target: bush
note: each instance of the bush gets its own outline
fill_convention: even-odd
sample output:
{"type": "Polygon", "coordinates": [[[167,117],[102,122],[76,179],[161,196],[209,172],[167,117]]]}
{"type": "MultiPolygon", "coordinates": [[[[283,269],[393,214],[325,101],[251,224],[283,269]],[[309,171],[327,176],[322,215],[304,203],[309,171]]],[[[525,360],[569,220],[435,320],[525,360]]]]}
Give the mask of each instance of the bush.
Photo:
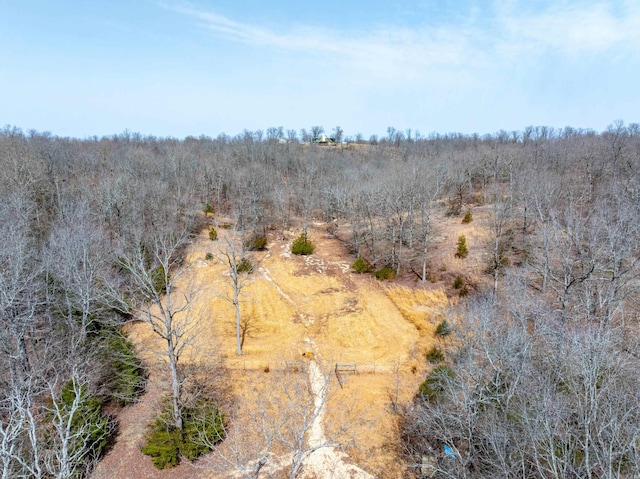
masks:
{"type": "Polygon", "coordinates": [[[457,242],[457,250],[455,256],[462,259],[466,258],[468,255],[468,248],[466,244],[466,239],[464,235],[460,235],[457,242]]]}
{"type": "Polygon", "coordinates": [[[214,259],[214,257],[213,253],[209,252],[205,254],[205,260],[210,261],[214,259]]]}
{"type": "Polygon", "coordinates": [[[263,236],[256,236],[246,242],[245,247],[250,251],[262,251],[266,249],[267,242],[267,238],[263,236]]]}
{"type": "Polygon", "coordinates": [[[206,203],[204,207],[204,213],[207,214],[213,214],[214,212],[214,210],[211,204],[210,203],[206,203]]]}
{"type": "Polygon", "coordinates": [[[468,286],[465,280],[462,276],[458,275],[454,280],[453,286],[458,292],[461,297],[467,296],[469,292],[468,286]]]}
{"type": "Polygon", "coordinates": [[[292,253],[298,255],[310,255],[314,252],[315,246],[310,242],[305,234],[302,234],[294,241],[291,247],[292,253]]]}
{"type": "Polygon", "coordinates": [[[202,402],[194,408],[187,409],[183,416],[183,435],[180,451],[183,456],[192,461],[211,450],[208,445],[217,443],[223,440],[224,436],[224,418],[218,407],[202,402]]]}
{"type": "Polygon", "coordinates": [[[55,414],[51,412],[49,417],[50,421],[62,422],[62,426],[69,429],[71,443],[69,452],[77,455],[82,462],[100,457],[107,443],[108,438],[111,432],[111,423],[108,417],[102,413],[102,403],[101,399],[92,395],[85,384],[80,384],[71,379],[63,387],[58,400],[57,408],[51,407],[50,411],[56,410],[55,414]]]}
{"type": "Polygon", "coordinates": [[[253,272],[253,266],[249,259],[247,258],[243,258],[237,266],[237,272],[240,273],[247,273],[249,274],[253,272]]]}
{"type": "Polygon", "coordinates": [[[216,241],[218,238],[218,234],[216,229],[212,227],[209,230],[209,239],[213,241],[216,241]]]}
{"type": "Polygon", "coordinates": [[[370,272],[372,268],[370,264],[360,256],[358,256],[358,257],[352,265],[352,269],[354,269],[357,273],[361,274],[370,272]]]}
{"type": "Polygon", "coordinates": [[[445,357],[445,356],[441,349],[436,346],[433,346],[426,354],[426,358],[428,362],[433,363],[438,363],[444,361],[445,357]]]}
{"type": "Polygon", "coordinates": [[[446,365],[439,365],[428,375],[426,379],[419,387],[419,391],[421,395],[430,400],[436,399],[445,391],[446,381],[455,377],[453,370],[446,365]]]}
{"type": "Polygon", "coordinates": [[[473,217],[469,209],[467,211],[461,222],[463,224],[467,224],[473,221],[473,217]]]}
{"type": "Polygon", "coordinates": [[[109,338],[106,342],[105,357],[107,363],[110,363],[110,373],[106,380],[111,396],[111,400],[120,406],[124,406],[131,403],[143,392],[145,383],[145,371],[142,362],[137,356],[133,344],[122,334],[115,332],[109,338]]]}
{"type": "Polygon", "coordinates": [[[195,460],[201,455],[206,453],[210,450],[209,446],[220,442],[224,437],[224,418],[218,407],[202,401],[193,408],[188,408],[183,411],[183,430],[178,430],[167,421],[171,414],[169,407],[164,409],[160,417],[156,419],[147,438],[147,442],[141,449],[142,453],[151,457],[155,467],[161,469],[173,467],[179,463],[181,455],[190,460],[195,460]]]}
{"type": "Polygon", "coordinates": [[[395,273],[394,269],[389,266],[384,266],[379,270],[374,273],[375,277],[379,280],[383,280],[392,279],[395,277],[395,273]]]}
{"type": "Polygon", "coordinates": [[[445,319],[440,322],[436,328],[435,333],[436,336],[441,337],[446,337],[450,335],[451,333],[451,328],[449,324],[446,319],[445,319]]]}
{"type": "Polygon", "coordinates": [[[170,468],[176,466],[179,462],[180,455],[181,433],[179,430],[166,424],[163,419],[158,418],[152,426],[152,430],[147,439],[147,443],[140,449],[142,453],[151,457],[153,465],[159,469],[170,468]]]}

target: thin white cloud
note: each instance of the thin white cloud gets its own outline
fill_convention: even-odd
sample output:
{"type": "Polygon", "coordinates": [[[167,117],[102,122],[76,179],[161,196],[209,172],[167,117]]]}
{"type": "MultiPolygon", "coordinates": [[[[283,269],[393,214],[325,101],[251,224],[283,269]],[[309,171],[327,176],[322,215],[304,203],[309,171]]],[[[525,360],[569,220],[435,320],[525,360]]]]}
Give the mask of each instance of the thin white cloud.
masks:
{"type": "Polygon", "coordinates": [[[630,55],[637,59],[640,51],[640,9],[633,0],[610,2],[590,2],[572,1],[556,2],[545,9],[534,10],[521,0],[507,1],[497,1],[484,13],[472,8],[465,19],[450,24],[379,28],[369,32],[332,30],[302,25],[294,25],[278,31],[259,25],[242,22],[190,4],[171,4],[164,7],[198,20],[202,27],[227,40],[255,46],[315,54],[328,54],[345,65],[384,78],[401,78],[411,81],[434,77],[434,73],[446,73],[456,69],[460,74],[472,72],[478,68],[494,68],[509,62],[531,62],[534,57],[542,58],[550,52],[573,56],[607,53],[630,55]]]}
{"type": "Polygon", "coordinates": [[[516,53],[530,53],[536,50],[544,54],[550,50],[571,55],[591,54],[617,50],[635,54],[640,45],[640,9],[634,2],[600,2],[591,4],[584,2],[557,2],[548,9],[536,12],[521,8],[521,4],[513,4],[496,2],[496,26],[502,33],[502,47],[508,47],[516,53]]]}
{"type": "Polygon", "coordinates": [[[327,54],[357,68],[364,68],[382,76],[387,76],[392,72],[398,73],[398,68],[404,68],[403,75],[409,77],[422,71],[427,67],[460,65],[474,60],[468,55],[470,34],[463,32],[454,32],[447,28],[434,27],[426,29],[406,28],[379,28],[369,33],[332,30],[302,25],[293,26],[287,31],[277,32],[261,26],[236,21],[217,13],[186,5],[172,5],[169,9],[197,19],[203,27],[225,39],[250,45],[315,54],[327,54]]]}

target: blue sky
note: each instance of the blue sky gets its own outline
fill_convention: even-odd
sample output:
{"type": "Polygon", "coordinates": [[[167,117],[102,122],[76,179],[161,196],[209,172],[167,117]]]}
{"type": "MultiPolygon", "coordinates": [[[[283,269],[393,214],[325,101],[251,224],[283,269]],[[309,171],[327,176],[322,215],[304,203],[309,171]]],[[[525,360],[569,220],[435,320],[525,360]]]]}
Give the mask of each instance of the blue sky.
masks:
{"type": "Polygon", "coordinates": [[[398,2],[371,0],[281,1],[67,0],[0,0],[0,123],[75,137],[111,135],[127,130],[153,135],[175,137],[228,134],[277,126],[297,130],[321,124],[328,132],[339,124],[347,135],[384,135],[388,126],[430,132],[492,133],[499,130],[520,130],[529,125],[604,129],[615,120],[640,123],[640,3],[636,0],[558,0],[554,1],[518,0],[414,0],[398,2]]]}

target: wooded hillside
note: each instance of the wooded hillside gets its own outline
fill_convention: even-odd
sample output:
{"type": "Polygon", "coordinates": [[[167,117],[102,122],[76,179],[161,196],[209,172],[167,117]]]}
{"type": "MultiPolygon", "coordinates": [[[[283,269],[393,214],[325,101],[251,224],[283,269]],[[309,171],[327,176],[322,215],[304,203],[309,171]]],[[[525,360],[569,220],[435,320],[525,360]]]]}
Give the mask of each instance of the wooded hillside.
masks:
{"type": "Polygon", "coordinates": [[[303,236],[312,222],[322,220],[362,269],[416,288],[442,288],[459,301],[448,313],[449,332],[441,337],[440,353],[431,357],[430,372],[412,403],[397,411],[406,470],[417,477],[636,477],[640,472],[638,313],[640,234],[640,126],[616,123],[603,132],[538,127],[486,136],[445,135],[411,140],[395,134],[378,142],[327,146],[279,141],[260,132],[246,132],[235,137],[169,139],[128,134],[79,140],[5,127],[0,133],[0,432],[0,477],[83,477],[101,457],[117,430],[116,412],[144,391],[145,368],[120,328],[126,321],[159,319],[173,381],[170,424],[181,431],[194,411],[184,368],[179,367],[180,340],[167,298],[178,279],[185,249],[213,216],[227,218],[243,250],[262,247],[294,230],[303,236]],[[444,238],[434,217],[471,222],[482,216],[482,230],[464,256],[457,238],[444,238]],[[444,247],[459,255],[460,267],[454,282],[439,259],[444,247]]]}

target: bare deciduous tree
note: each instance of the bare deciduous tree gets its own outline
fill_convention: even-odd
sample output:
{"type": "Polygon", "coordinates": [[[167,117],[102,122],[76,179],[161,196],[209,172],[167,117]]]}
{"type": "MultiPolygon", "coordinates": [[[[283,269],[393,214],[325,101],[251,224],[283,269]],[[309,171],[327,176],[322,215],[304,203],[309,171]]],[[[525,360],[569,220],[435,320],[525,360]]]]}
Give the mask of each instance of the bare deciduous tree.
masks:
{"type": "Polygon", "coordinates": [[[237,348],[236,352],[238,356],[242,356],[242,349],[249,325],[247,321],[243,322],[241,314],[240,299],[243,290],[248,284],[249,275],[253,270],[254,266],[246,256],[246,250],[236,227],[234,227],[231,237],[225,236],[223,240],[224,244],[215,255],[218,259],[225,267],[229,285],[231,286],[231,294],[223,294],[223,298],[234,306],[235,314],[236,338],[237,348]]]}
{"type": "Polygon", "coordinates": [[[147,323],[158,337],[166,344],[162,354],[167,361],[171,378],[171,392],[173,424],[178,429],[182,429],[182,387],[184,380],[181,376],[179,366],[182,353],[194,338],[199,326],[196,316],[190,314],[194,300],[199,291],[193,285],[181,284],[181,280],[188,269],[183,263],[181,252],[188,242],[187,231],[177,234],[169,233],[155,233],[146,244],[141,243],[130,252],[122,255],[118,264],[127,275],[130,286],[130,296],[123,296],[114,291],[114,296],[123,310],[131,315],[133,319],[147,323]]]}

